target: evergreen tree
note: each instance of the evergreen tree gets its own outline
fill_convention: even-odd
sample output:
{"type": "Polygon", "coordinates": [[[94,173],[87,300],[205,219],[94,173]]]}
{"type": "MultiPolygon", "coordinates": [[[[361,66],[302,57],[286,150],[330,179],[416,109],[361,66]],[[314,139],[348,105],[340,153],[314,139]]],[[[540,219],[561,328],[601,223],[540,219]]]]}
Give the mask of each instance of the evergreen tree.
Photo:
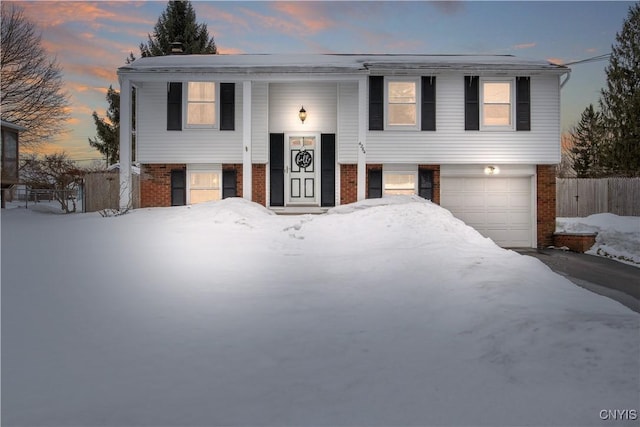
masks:
{"type": "MultiPolygon", "coordinates": [[[[206,24],[197,24],[196,15],[190,1],[169,1],[155,26],[153,37],[148,34],[148,43],[140,43],[140,52],[142,57],[157,56],[163,56],[171,53],[171,44],[175,42],[181,42],[184,54],[217,54],[217,49],[213,37],[209,37],[206,24]]],[[[107,163],[112,164],[118,161],[119,150],[120,96],[111,86],[106,96],[109,103],[106,118],[100,118],[95,111],[93,115],[97,130],[97,137],[89,140],[89,144],[107,157],[107,163]]],[[[132,110],[134,114],[132,126],[135,130],[135,106],[136,93],[135,88],[132,92],[132,110]]],[[[131,52],[125,60],[127,64],[132,63],[136,58],[131,52]]],[[[131,138],[135,147],[135,136],[131,138]]]]}
{"type": "Polygon", "coordinates": [[[602,168],[600,164],[600,155],[604,137],[604,130],[602,116],[599,112],[595,111],[592,104],[583,111],[580,122],[570,133],[573,143],[573,147],[571,150],[572,166],[578,178],[595,177],[602,174],[602,168]]]}
{"type": "Polygon", "coordinates": [[[612,52],[609,64],[606,69],[607,79],[607,87],[602,91],[601,108],[604,114],[605,123],[609,142],[603,152],[603,162],[615,173],[630,176],[640,176],[640,2],[630,7],[628,15],[623,25],[622,31],[616,35],[616,44],[612,46],[612,52]]]}
{"type": "Polygon", "coordinates": [[[148,35],[148,42],[140,44],[141,57],[158,56],[163,56],[171,53],[171,46],[173,42],[178,42],[182,43],[183,54],[216,54],[217,50],[213,37],[210,38],[208,32],[206,24],[198,24],[196,21],[196,15],[190,1],[169,1],[166,9],[159,18],[154,28],[153,36],[148,35]]]}
{"type": "Polygon", "coordinates": [[[106,97],[109,106],[106,112],[106,117],[101,119],[95,111],[92,114],[97,130],[97,138],[89,138],[89,143],[91,147],[95,148],[102,154],[106,156],[108,165],[116,163],[119,158],[119,141],[120,121],[119,117],[120,109],[120,94],[110,86],[107,92],[106,97]]]}

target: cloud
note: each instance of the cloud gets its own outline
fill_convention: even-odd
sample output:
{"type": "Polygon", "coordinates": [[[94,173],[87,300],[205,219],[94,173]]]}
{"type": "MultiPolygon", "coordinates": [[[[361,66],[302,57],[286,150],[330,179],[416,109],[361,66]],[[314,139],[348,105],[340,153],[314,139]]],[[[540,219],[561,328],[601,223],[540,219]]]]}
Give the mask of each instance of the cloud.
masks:
{"type": "Polygon", "coordinates": [[[221,54],[241,54],[245,53],[242,49],[230,47],[231,48],[218,48],[218,53],[221,54]]]}
{"type": "Polygon", "coordinates": [[[264,14],[252,9],[244,7],[237,9],[261,27],[288,35],[303,37],[323,31],[336,25],[335,21],[329,17],[323,7],[324,3],[296,2],[276,2],[270,5],[270,9],[275,13],[271,14],[264,14]]]}
{"type": "Polygon", "coordinates": [[[335,22],[327,16],[321,8],[316,4],[304,2],[277,2],[272,5],[275,10],[288,16],[295,22],[299,22],[303,29],[309,32],[314,33],[327,29],[334,26],[335,22]]]}
{"type": "Polygon", "coordinates": [[[531,43],[527,43],[517,44],[512,47],[517,50],[523,49],[527,49],[535,47],[538,44],[535,42],[529,42],[531,43]]]}
{"type": "Polygon", "coordinates": [[[562,65],[567,62],[566,60],[559,58],[553,57],[549,57],[551,58],[546,58],[547,61],[553,64],[560,65],[562,65]]]}
{"type": "MultiPolygon", "coordinates": [[[[236,31],[247,31],[251,28],[248,21],[237,14],[230,13],[204,2],[196,4],[198,11],[197,9],[198,20],[204,19],[215,24],[216,27],[218,23],[229,24],[229,27],[235,29],[236,31]]],[[[207,29],[211,32],[210,28],[207,29]]]]}
{"type": "Polygon", "coordinates": [[[456,14],[460,12],[464,9],[463,1],[453,0],[447,0],[445,1],[430,1],[429,4],[436,8],[440,12],[447,15],[451,15],[456,14]]]}
{"type": "Polygon", "coordinates": [[[92,78],[96,78],[109,83],[112,84],[118,81],[116,68],[112,67],[105,67],[97,65],[87,64],[79,64],[76,63],[72,64],[66,64],[64,70],[66,74],[72,74],[76,76],[80,76],[92,78]]]}
{"type": "Polygon", "coordinates": [[[68,23],[73,22],[92,23],[99,26],[101,21],[110,21],[118,23],[150,25],[153,26],[155,22],[147,17],[132,13],[132,9],[131,4],[137,2],[112,2],[60,1],[52,1],[50,2],[19,2],[20,6],[24,9],[26,14],[32,19],[42,28],[59,26],[68,23]]]}

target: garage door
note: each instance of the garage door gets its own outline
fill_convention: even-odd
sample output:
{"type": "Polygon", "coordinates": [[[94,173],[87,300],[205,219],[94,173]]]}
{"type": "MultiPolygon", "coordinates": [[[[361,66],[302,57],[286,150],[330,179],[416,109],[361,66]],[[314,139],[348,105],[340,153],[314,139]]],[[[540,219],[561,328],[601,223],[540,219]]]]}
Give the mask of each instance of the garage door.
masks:
{"type": "Polygon", "coordinates": [[[457,217],[502,247],[532,247],[532,228],[531,179],[527,177],[517,178],[495,177],[472,178],[464,177],[442,177],[441,182],[441,205],[449,210],[457,217]]]}

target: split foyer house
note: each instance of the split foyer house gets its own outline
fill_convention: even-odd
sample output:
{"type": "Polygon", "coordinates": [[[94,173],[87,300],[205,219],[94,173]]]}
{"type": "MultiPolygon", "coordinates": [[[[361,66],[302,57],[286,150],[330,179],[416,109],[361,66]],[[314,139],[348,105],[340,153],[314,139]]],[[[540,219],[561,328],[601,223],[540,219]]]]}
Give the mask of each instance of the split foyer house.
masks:
{"type": "MultiPolygon", "coordinates": [[[[181,205],[238,196],[282,212],[321,212],[329,207],[391,194],[415,194],[438,203],[497,243],[507,247],[537,247],[551,244],[555,225],[555,165],[560,161],[560,92],[570,69],[543,61],[525,60],[508,56],[421,55],[174,55],[139,59],[118,70],[121,88],[120,180],[122,188],[131,189],[131,166],[133,155],[141,167],[140,195],[142,207],[181,205]]],[[[121,205],[127,207],[132,193],[122,190],[121,205]]]]}

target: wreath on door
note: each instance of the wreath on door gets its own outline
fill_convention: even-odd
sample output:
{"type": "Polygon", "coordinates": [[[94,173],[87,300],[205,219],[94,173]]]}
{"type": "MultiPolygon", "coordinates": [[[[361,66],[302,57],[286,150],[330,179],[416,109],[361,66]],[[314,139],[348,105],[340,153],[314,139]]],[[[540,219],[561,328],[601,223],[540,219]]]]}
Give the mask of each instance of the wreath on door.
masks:
{"type": "Polygon", "coordinates": [[[313,160],[312,155],[310,152],[306,151],[301,151],[296,154],[295,158],[295,162],[297,166],[303,169],[305,169],[309,166],[310,166],[313,160]]]}

